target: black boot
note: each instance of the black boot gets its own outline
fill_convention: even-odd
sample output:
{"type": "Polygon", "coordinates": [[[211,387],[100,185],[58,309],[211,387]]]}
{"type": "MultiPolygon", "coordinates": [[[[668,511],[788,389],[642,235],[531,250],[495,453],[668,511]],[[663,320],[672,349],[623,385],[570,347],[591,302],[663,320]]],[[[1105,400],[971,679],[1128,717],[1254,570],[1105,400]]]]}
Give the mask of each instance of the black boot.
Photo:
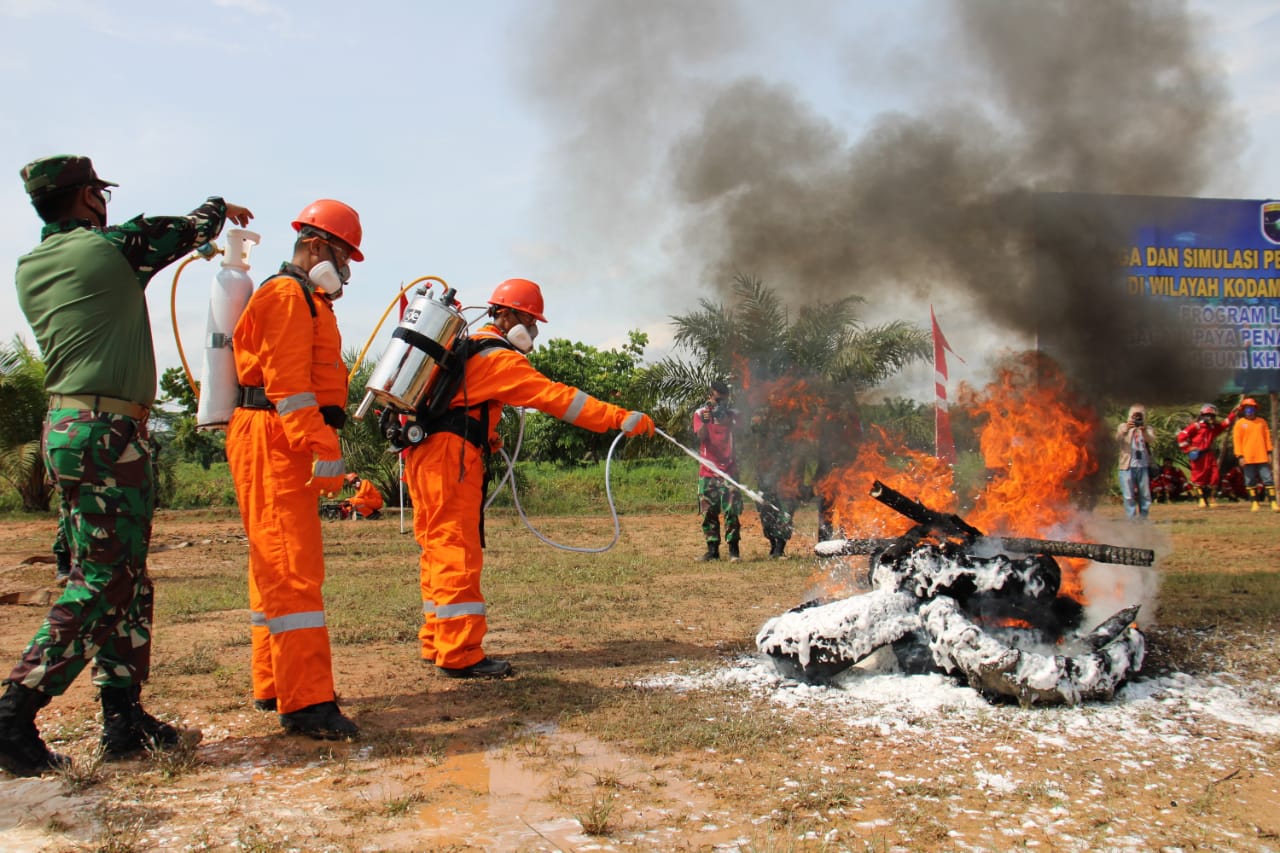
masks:
{"type": "Polygon", "coordinates": [[[728,554],[730,562],[736,562],[740,560],[740,555],[738,541],[728,543],[728,554]]]}
{"type": "Polygon", "coordinates": [[[140,684],[127,687],[103,687],[100,692],[103,711],[103,733],[101,742],[104,758],[109,760],[125,758],[146,749],[163,750],[177,746],[181,739],[178,730],[148,714],[140,705],[140,684]]]}
{"type": "Polygon", "coordinates": [[[785,550],[786,540],[780,538],[770,539],[771,545],[770,558],[777,559],[785,558],[785,550]]]}
{"type": "Polygon", "coordinates": [[[281,714],[279,719],[282,727],[290,733],[303,734],[315,739],[338,740],[356,737],[359,732],[358,727],[340,711],[336,701],[332,701],[308,706],[293,712],[281,714]]]}
{"type": "Polygon", "coordinates": [[[16,776],[36,776],[46,771],[71,765],[70,759],[49,750],[41,738],[34,722],[37,712],[49,702],[51,697],[36,690],[14,683],[9,683],[5,694],[0,699],[0,767],[16,776]]]}
{"type": "Polygon", "coordinates": [[[720,556],[719,551],[719,542],[707,542],[707,551],[700,557],[700,561],[704,562],[709,561],[719,560],[720,556]]]}

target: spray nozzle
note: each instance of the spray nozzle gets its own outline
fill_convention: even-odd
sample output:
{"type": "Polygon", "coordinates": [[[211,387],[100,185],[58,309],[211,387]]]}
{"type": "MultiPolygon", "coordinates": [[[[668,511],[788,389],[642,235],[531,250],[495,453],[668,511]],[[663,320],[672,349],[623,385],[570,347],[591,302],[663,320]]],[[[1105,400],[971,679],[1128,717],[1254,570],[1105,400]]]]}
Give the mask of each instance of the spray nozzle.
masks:
{"type": "Polygon", "coordinates": [[[446,305],[451,305],[455,303],[456,289],[446,286],[439,298],[440,302],[446,305]]]}
{"type": "Polygon", "coordinates": [[[243,229],[233,228],[226,231],[226,249],[222,266],[237,268],[243,270],[249,270],[248,257],[252,246],[259,244],[261,237],[256,233],[243,229]]]}

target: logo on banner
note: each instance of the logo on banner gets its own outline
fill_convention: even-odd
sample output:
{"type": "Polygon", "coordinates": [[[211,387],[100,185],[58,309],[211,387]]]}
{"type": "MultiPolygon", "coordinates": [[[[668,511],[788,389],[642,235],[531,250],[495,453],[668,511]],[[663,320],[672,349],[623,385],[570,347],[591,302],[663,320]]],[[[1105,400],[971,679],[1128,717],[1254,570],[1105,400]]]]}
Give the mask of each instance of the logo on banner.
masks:
{"type": "Polygon", "coordinates": [[[1280,202],[1266,202],[1261,205],[1261,230],[1264,237],[1273,244],[1280,244],[1280,202]]]}

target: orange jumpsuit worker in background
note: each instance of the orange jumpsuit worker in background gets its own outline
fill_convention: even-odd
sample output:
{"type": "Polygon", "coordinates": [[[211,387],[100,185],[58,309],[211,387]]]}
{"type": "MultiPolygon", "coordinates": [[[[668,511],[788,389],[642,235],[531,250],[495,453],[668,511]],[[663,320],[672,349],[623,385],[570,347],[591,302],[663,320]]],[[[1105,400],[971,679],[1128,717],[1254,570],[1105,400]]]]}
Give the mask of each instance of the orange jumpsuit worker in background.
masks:
{"type": "Polygon", "coordinates": [[[384,505],[384,501],[376,486],[371,482],[354,474],[347,475],[349,482],[356,487],[355,493],[348,502],[354,512],[365,518],[369,518],[379,511],[384,505]]]}
{"type": "Polygon", "coordinates": [[[257,709],[278,711],[283,729],[319,738],[336,739],[357,735],[359,729],[337,707],[322,595],[324,576],[323,544],[316,498],[342,489],[344,469],[337,430],[345,420],[347,376],[333,304],[349,277],[348,260],[361,261],[361,228],[357,212],[341,202],[325,199],[310,204],[292,224],[299,233],[292,259],[255,291],[235,329],[233,343],[242,399],[228,427],[226,450],[249,543],[249,592],[251,619],[253,692],[257,709]]]}
{"type": "Polygon", "coordinates": [[[482,510],[485,455],[499,446],[497,427],[504,405],[531,407],[597,433],[619,428],[629,435],[654,435],[652,418],[596,399],[578,389],[549,379],[530,364],[524,353],[531,351],[538,321],[545,322],[543,297],[537,284],[524,279],[509,279],[498,286],[489,301],[490,322],[469,337],[463,379],[447,413],[432,421],[419,420],[428,437],[406,452],[406,478],[414,509],[414,534],[421,548],[420,583],[423,601],[423,625],[419,632],[422,658],[445,676],[502,678],[512,673],[510,662],[488,658],[481,647],[487,628],[485,602],[479,585],[483,561],[482,510]]]}

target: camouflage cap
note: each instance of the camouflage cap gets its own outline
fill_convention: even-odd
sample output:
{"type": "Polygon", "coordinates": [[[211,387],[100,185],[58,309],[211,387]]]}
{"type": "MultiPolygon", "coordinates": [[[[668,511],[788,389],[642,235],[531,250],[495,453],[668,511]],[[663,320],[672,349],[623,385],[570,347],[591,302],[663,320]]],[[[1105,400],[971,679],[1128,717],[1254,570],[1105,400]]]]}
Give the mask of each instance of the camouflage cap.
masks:
{"type": "Polygon", "coordinates": [[[90,158],[76,155],[55,155],[37,159],[26,165],[20,172],[26,192],[33,198],[58,189],[93,184],[102,187],[113,187],[119,184],[103,180],[97,176],[90,158]]]}

